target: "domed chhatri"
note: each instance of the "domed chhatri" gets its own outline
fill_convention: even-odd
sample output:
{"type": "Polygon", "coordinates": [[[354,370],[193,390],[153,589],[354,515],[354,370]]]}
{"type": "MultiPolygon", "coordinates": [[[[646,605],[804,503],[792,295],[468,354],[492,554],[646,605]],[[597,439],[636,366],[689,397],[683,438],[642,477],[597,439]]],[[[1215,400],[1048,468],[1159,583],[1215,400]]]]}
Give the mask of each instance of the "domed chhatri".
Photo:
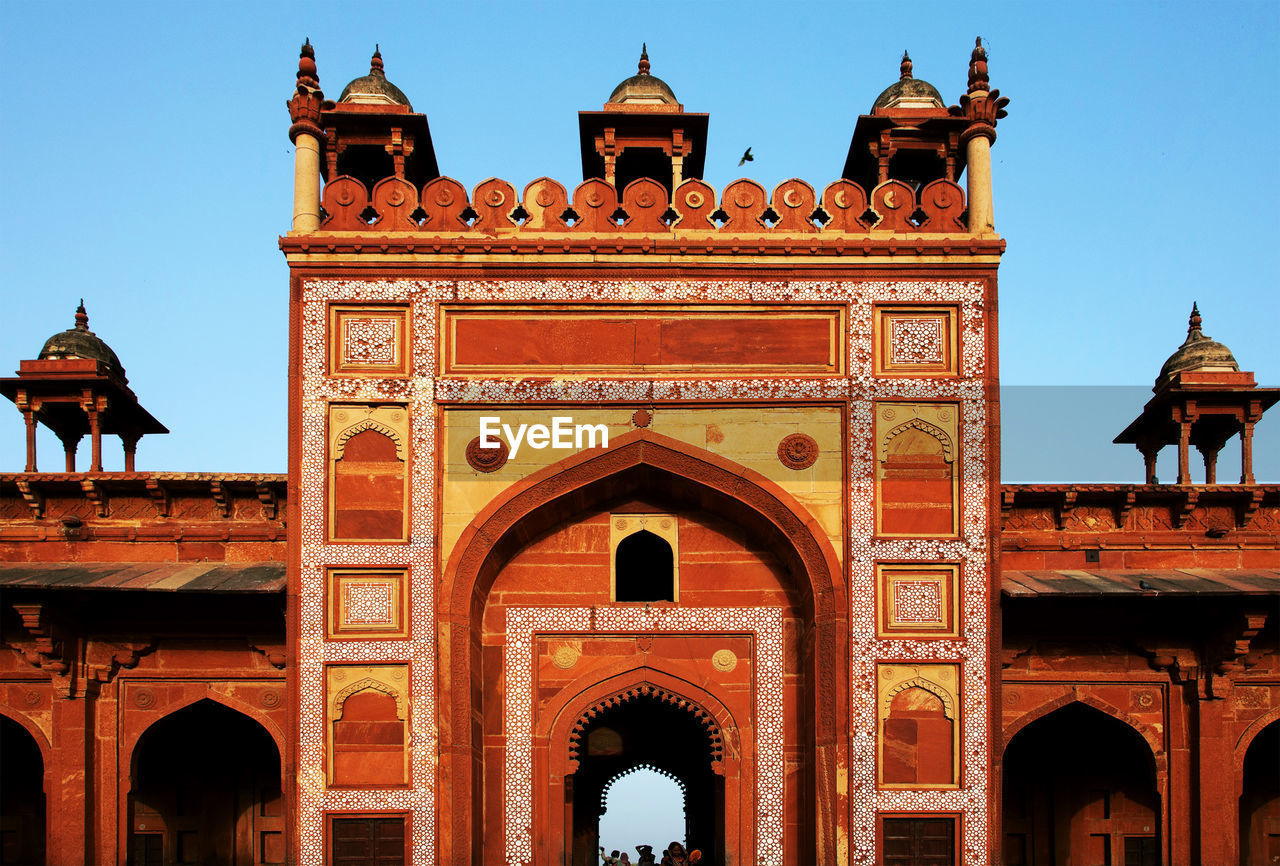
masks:
{"type": "Polygon", "coordinates": [[[881,92],[873,104],[872,114],[881,110],[902,109],[945,109],[946,106],[939,91],[929,82],[913,77],[913,65],[908,53],[904,51],[900,67],[900,79],[881,92]]]}
{"type": "Polygon", "coordinates": [[[38,357],[39,360],[85,359],[103,362],[111,371],[127,382],[124,368],[118,357],[105,341],[88,329],[88,316],[82,299],[76,311],[74,327],[50,337],[44,344],[38,357]]]}
{"type": "Polygon", "coordinates": [[[338,103],[349,103],[383,105],[402,105],[412,110],[411,103],[405,94],[386,78],[379,46],[375,45],[375,51],[372,55],[370,72],[366,75],[353,80],[344,87],[338,99],[338,103]]]}
{"type": "Polygon", "coordinates": [[[642,53],[639,61],[637,74],[624,80],[616,87],[605,105],[636,104],[658,104],[678,106],[679,102],[671,88],[661,79],[650,74],[650,64],[647,52],[647,44],[642,44],[642,53]]]}
{"type": "Polygon", "coordinates": [[[1186,340],[1164,363],[1156,380],[1154,390],[1158,390],[1173,380],[1179,373],[1192,371],[1205,372],[1238,372],[1240,368],[1231,351],[1224,345],[1211,339],[1203,334],[1201,328],[1202,321],[1197,304],[1193,303],[1186,340]]]}

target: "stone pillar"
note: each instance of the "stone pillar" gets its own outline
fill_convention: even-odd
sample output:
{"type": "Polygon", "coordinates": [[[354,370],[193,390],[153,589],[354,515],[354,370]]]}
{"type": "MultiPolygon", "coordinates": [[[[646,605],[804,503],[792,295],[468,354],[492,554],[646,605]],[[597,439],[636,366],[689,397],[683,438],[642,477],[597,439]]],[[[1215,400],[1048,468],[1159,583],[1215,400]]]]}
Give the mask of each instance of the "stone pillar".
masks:
{"type": "Polygon", "coordinates": [[[72,697],[56,696],[53,701],[53,738],[50,764],[45,773],[50,778],[46,816],[48,839],[46,862],[54,866],[78,866],[94,862],[92,825],[93,807],[91,778],[93,733],[90,701],[84,695],[72,697]]]}
{"type": "Polygon", "coordinates": [[[320,178],[319,174],[320,158],[319,142],[316,136],[310,134],[302,133],[295,138],[295,171],[292,228],[294,232],[313,232],[318,230],[320,223],[320,178]]]}
{"type": "Polygon", "coordinates": [[[320,124],[324,93],[320,90],[313,49],[308,40],[301,49],[295,94],[287,103],[292,123],[288,134],[295,147],[295,171],[292,232],[303,233],[318,231],[320,222],[320,141],[324,134],[320,124]]]}
{"type": "Polygon", "coordinates": [[[1160,450],[1158,446],[1138,446],[1144,461],[1144,475],[1146,484],[1158,484],[1156,471],[1157,467],[1157,457],[1160,450]]]}
{"type": "Polygon", "coordinates": [[[26,472],[37,472],[37,457],[36,453],[38,424],[33,410],[28,408],[22,411],[26,427],[26,472]]]}
{"type": "Polygon", "coordinates": [[[1205,484],[1216,484],[1216,461],[1220,449],[1205,447],[1199,448],[1203,459],[1205,470],[1205,484]]]}
{"type": "Polygon", "coordinates": [[[1199,862],[1209,864],[1238,862],[1233,849],[1237,831],[1234,756],[1224,723],[1224,701],[1217,699],[1199,699],[1196,707],[1199,717],[1197,747],[1199,792],[1198,807],[1200,831],[1199,838],[1199,862]]]}
{"type": "Polygon", "coordinates": [[[1000,96],[999,90],[990,88],[986,53],[979,38],[971,55],[967,91],[960,99],[961,114],[971,123],[961,136],[961,143],[966,146],[968,215],[970,234],[980,237],[994,236],[993,204],[991,174],[990,147],[996,137],[995,127],[998,120],[1006,116],[1009,98],[1000,96]]]}
{"type": "Polygon", "coordinates": [[[1253,472],[1252,463],[1252,436],[1254,421],[1246,420],[1243,425],[1240,433],[1241,443],[1241,453],[1242,467],[1241,484],[1251,485],[1256,483],[1253,472]]]}
{"type": "Polygon", "coordinates": [[[970,233],[982,237],[994,235],[993,201],[990,146],[995,137],[995,129],[985,124],[976,124],[968,128],[962,137],[966,143],[968,217],[970,233]]]}
{"type": "Polygon", "coordinates": [[[1179,424],[1179,458],[1177,482],[1180,486],[1192,484],[1189,472],[1189,462],[1190,432],[1192,424],[1191,420],[1182,420],[1179,424]]]}
{"type": "Polygon", "coordinates": [[[120,437],[122,441],[124,456],[124,472],[135,472],[135,461],[137,444],[141,437],[141,434],[121,434],[120,437]]]}
{"type": "Polygon", "coordinates": [[[91,445],[91,464],[89,468],[89,472],[103,472],[102,462],[101,429],[98,407],[94,405],[87,410],[90,431],[91,445]]]}
{"type": "Polygon", "coordinates": [[[67,433],[67,434],[58,434],[59,438],[63,445],[65,457],[65,472],[72,473],[76,471],[75,466],[76,454],[82,434],[67,433]]]}

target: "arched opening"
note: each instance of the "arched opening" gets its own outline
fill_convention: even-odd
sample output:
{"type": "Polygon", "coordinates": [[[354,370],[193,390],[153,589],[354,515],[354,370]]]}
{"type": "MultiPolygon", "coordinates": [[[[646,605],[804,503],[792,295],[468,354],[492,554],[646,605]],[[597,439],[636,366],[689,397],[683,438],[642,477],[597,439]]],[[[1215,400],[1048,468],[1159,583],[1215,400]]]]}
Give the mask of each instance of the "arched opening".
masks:
{"type": "Polygon", "coordinates": [[[1031,723],[1012,737],[1004,752],[1003,814],[1005,863],[1009,866],[1031,866],[1072,862],[1122,863],[1128,866],[1156,866],[1160,859],[1159,798],[1154,757],[1147,742],[1132,726],[1077,701],[1031,723]]]}
{"type": "MultiPolygon", "coordinates": [[[[574,845],[563,770],[531,800],[498,799],[532,773],[523,762],[508,761],[503,734],[509,724],[551,725],[555,710],[587,683],[641,665],[708,685],[714,698],[742,718],[738,729],[753,738],[758,713],[750,687],[727,689],[724,678],[749,677],[755,668],[749,646],[718,657],[726,642],[713,622],[678,635],[646,637],[602,631],[577,648],[556,637],[537,638],[528,651],[537,654],[537,679],[526,701],[504,700],[490,687],[504,675],[510,610],[547,608],[538,620],[547,633],[560,631],[559,622],[579,611],[610,606],[610,515],[629,512],[676,515],[692,533],[678,542],[679,606],[695,619],[698,608],[776,608],[798,639],[781,646],[782,703],[795,713],[771,717],[784,727],[778,749],[798,756],[795,772],[768,777],[768,812],[754,774],[741,776],[726,814],[734,821],[727,856],[754,861],[759,820],[783,862],[821,862],[835,856],[838,815],[821,805],[837,802],[835,763],[839,729],[847,712],[841,566],[822,526],[780,487],[754,471],[668,437],[642,430],[616,438],[605,452],[588,451],[544,469],[513,485],[465,528],[451,552],[440,593],[453,617],[441,637],[453,662],[442,667],[438,693],[440,749],[446,764],[440,773],[441,860],[478,863],[527,854],[532,847],[566,857],[574,845]],[[502,822],[476,819],[491,814],[504,815],[502,822]],[[713,657],[724,658],[725,669],[713,667],[713,657]]],[[[564,739],[535,741],[532,766],[548,766],[566,756],[564,739]]]]}
{"type": "Polygon", "coordinates": [[[717,773],[722,747],[719,730],[706,712],[684,700],[658,689],[640,688],[611,699],[589,711],[575,727],[570,750],[576,754],[576,768],[565,781],[566,797],[571,801],[573,866],[594,866],[601,841],[618,848],[650,843],[657,852],[666,848],[671,839],[609,840],[601,838],[602,818],[611,807],[624,823],[628,803],[624,790],[613,796],[613,788],[618,780],[644,767],[673,781],[680,800],[674,804],[683,814],[683,824],[673,838],[691,849],[701,849],[705,863],[721,863],[724,846],[724,778],[717,773]]]}
{"type": "Polygon", "coordinates": [[[666,540],[646,530],[641,530],[622,540],[617,546],[615,553],[615,571],[616,577],[615,600],[621,602],[675,601],[674,556],[671,546],[666,540]]]}
{"type": "Polygon", "coordinates": [[[31,734],[17,722],[0,714],[0,863],[43,863],[45,856],[45,835],[46,805],[43,785],[44,765],[39,746],[31,734]]]}
{"type": "Polygon", "coordinates": [[[129,804],[129,862],[138,866],[165,863],[233,864],[237,866],[284,863],[284,820],[279,749],[269,733],[253,719],[206,698],[158,721],[141,736],[133,752],[129,804]]]}
{"type": "Polygon", "coordinates": [[[1280,764],[1280,720],[1269,723],[1251,742],[1244,758],[1242,791],[1239,802],[1240,863],[1249,865],[1280,863],[1280,773],[1276,772],[1280,764]]]}
{"type": "Polygon", "coordinates": [[[600,845],[608,852],[616,850],[629,853],[631,862],[637,863],[642,853],[641,846],[649,846],[657,859],[673,839],[686,843],[686,792],[678,780],[650,765],[639,765],[616,775],[605,785],[599,831],[600,845]]]}

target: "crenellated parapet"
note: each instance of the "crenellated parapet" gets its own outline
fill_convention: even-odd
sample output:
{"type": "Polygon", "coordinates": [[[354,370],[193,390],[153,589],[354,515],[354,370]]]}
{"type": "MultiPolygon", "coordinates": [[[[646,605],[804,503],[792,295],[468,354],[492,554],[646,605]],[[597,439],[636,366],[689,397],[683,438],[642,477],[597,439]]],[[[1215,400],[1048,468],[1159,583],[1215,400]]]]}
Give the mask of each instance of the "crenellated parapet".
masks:
{"type": "Polygon", "coordinates": [[[894,235],[967,236],[965,193],[958,184],[941,178],[916,191],[903,181],[889,180],[868,191],[859,184],[843,179],[828,184],[820,195],[804,180],[790,179],[778,184],[771,193],[755,181],[743,179],[730,183],[719,193],[703,180],[691,179],[681,184],[669,201],[662,184],[647,178],[633,181],[620,191],[601,179],[587,179],[572,191],[549,177],[530,182],[519,196],[511,183],[493,177],[476,185],[469,198],[465,186],[450,177],[438,177],[419,189],[402,178],[387,178],[374,185],[371,196],[362,180],[343,175],[324,186],[319,234],[354,232],[410,232],[428,235],[552,235],[651,234],[724,236],[750,234],[775,236],[894,235]]]}

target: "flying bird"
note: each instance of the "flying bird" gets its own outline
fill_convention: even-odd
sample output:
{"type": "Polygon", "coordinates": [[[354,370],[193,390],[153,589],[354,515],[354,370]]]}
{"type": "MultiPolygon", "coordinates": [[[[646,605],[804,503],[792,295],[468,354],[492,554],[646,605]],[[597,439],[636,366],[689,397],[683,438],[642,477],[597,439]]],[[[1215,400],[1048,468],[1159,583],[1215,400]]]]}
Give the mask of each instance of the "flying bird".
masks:
{"type": "Polygon", "coordinates": [[[744,153],[737,166],[741,166],[747,162],[754,161],[754,158],[751,152],[751,147],[748,147],[744,153]]]}

